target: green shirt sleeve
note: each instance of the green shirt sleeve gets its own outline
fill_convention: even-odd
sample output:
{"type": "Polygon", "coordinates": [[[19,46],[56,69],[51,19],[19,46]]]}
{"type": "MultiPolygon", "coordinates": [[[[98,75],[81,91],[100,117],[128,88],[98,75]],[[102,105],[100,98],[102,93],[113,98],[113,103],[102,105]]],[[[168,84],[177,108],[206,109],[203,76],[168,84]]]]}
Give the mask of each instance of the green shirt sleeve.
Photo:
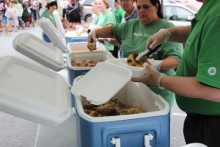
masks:
{"type": "Polygon", "coordinates": [[[202,40],[201,41],[201,46],[200,51],[198,55],[198,66],[197,79],[201,82],[214,87],[220,88],[220,57],[219,59],[220,51],[220,40],[219,42],[220,34],[220,27],[219,29],[220,23],[220,16],[218,17],[213,19],[206,23],[204,27],[202,40]]]}

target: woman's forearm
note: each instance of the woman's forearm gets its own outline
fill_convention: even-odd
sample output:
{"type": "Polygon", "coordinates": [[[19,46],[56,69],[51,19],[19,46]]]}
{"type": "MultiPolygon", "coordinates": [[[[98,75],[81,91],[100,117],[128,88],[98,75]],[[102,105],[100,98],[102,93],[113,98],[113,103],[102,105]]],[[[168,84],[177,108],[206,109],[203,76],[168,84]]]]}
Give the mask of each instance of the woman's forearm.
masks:
{"type": "Polygon", "coordinates": [[[114,37],[113,34],[112,30],[112,26],[107,26],[109,27],[106,27],[95,30],[96,32],[96,37],[99,38],[113,38],[114,37]]]}
{"type": "Polygon", "coordinates": [[[168,28],[168,30],[171,34],[170,38],[168,39],[171,41],[182,43],[185,43],[188,36],[191,30],[191,26],[177,26],[179,27],[168,28]]]}

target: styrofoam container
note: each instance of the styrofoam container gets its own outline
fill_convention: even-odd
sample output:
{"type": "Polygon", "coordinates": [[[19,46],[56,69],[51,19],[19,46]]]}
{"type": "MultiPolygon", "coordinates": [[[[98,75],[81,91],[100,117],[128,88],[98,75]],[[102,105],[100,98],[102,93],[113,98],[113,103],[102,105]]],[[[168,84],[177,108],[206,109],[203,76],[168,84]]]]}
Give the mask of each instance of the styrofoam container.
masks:
{"type": "Polygon", "coordinates": [[[120,65],[127,68],[131,70],[133,74],[132,76],[134,77],[138,77],[143,75],[146,74],[146,70],[142,67],[137,67],[131,66],[127,64],[127,58],[120,58],[116,59],[117,58],[113,59],[109,59],[105,61],[108,62],[115,64],[120,65]]]}
{"type": "Polygon", "coordinates": [[[90,51],[87,46],[87,42],[76,42],[72,43],[68,43],[67,45],[67,49],[68,47],[69,52],[77,52],[90,51]]]}
{"type": "Polygon", "coordinates": [[[44,17],[40,19],[40,26],[44,33],[48,36],[51,41],[53,45],[60,49],[61,51],[65,53],[67,50],[66,43],[63,35],[59,33],[59,32],[56,28],[51,22],[48,18],[44,18],[44,17]]]}
{"type": "Polygon", "coordinates": [[[86,97],[89,102],[96,105],[100,105],[106,103],[131,79],[131,71],[127,69],[111,63],[105,63],[101,63],[97,64],[95,68],[94,68],[79,80],[72,88],[72,92],[76,92],[78,96],[79,95],[86,97]]]}
{"type": "Polygon", "coordinates": [[[100,50],[96,50],[94,51],[76,52],[72,52],[68,54],[67,59],[67,63],[69,74],[70,83],[72,84],[73,81],[77,76],[86,74],[87,72],[93,68],[94,67],[78,67],[72,66],[71,62],[73,59],[84,60],[91,60],[95,62],[101,62],[106,60],[110,58],[115,58],[107,51],[100,50]]]}
{"type": "MultiPolygon", "coordinates": [[[[119,91],[113,98],[117,98],[122,104],[127,105],[138,106],[142,108],[145,112],[145,113],[134,114],[130,115],[108,116],[104,117],[93,117],[86,114],[83,109],[82,102],[86,100],[85,96],[76,95],[76,108],[79,118],[78,129],[79,127],[78,135],[80,140],[77,141],[81,143],[81,147],[111,147],[115,146],[128,147],[139,147],[143,146],[162,147],[170,147],[170,118],[169,105],[161,96],[157,95],[150,90],[146,85],[139,83],[135,83],[130,81],[121,89],[119,91]]],[[[73,87],[78,83],[79,77],[75,79],[73,87]]],[[[92,85],[95,87],[101,85],[92,85]]],[[[88,83],[91,81],[90,79],[88,83]]]]}
{"type": "Polygon", "coordinates": [[[61,124],[72,115],[72,111],[70,103],[70,93],[68,89],[68,85],[65,81],[63,77],[55,72],[44,67],[35,65],[14,57],[12,56],[0,57],[0,110],[7,113],[29,120],[37,122],[46,125],[54,127],[58,126],[61,124]]]}

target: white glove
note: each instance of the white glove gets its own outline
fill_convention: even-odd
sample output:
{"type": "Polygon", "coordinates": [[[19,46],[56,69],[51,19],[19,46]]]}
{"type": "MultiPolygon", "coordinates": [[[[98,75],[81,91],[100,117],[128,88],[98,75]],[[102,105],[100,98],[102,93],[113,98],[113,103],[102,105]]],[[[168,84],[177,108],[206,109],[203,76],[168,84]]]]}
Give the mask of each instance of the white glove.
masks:
{"type": "Polygon", "coordinates": [[[162,78],[166,76],[166,75],[157,71],[153,70],[151,66],[147,65],[145,67],[146,71],[146,74],[142,76],[138,77],[132,77],[132,79],[131,80],[135,82],[141,82],[147,85],[157,86],[160,87],[160,82],[162,78]]]}
{"type": "Polygon", "coordinates": [[[103,43],[107,44],[111,42],[111,38],[98,38],[97,40],[101,42],[102,43],[103,43]]]}
{"type": "Polygon", "coordinates": [[[96,40],[96,31],[94,30],[92,31],[88,34],[87,41],[89,43],[94,42],[96,40]],[[93,39],[94,41],[92,41],[93,39]]]}
{"type": "Polygon", "coordinates": [[[95,45],[96,39],[96,31],[94,30],[95,31],[91,31],[88,36],[87,39],[87,46],[90,51],[97,49],[96,48],[96,43],[95,45]]]}
{"type": "MultiPolygon", "coordinates": [[[[162,60],[160,60],[148,59],[148,60],[151,64],[153,69],[157,71],[159,71],[161,66],[162,60]]],[[[149,65],[146,61],[143,66],[146,67],[144,66],[149,65]]]]}
{"type": "Polygon", "coordinates": [[[171,34],[167,29],[160,29],[159,31],[152,36],[148,38],[146,46],[148,47],[146,48],[152,49],[156,47],[158,45],[163,43],[164,42],[168,41],[171,34]]]}

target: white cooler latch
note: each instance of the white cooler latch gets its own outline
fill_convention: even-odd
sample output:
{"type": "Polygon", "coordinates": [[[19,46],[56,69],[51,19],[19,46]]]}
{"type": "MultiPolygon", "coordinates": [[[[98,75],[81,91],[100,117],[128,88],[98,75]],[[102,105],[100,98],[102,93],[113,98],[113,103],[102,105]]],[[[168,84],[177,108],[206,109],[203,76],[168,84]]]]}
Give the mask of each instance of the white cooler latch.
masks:
{"type": "Polygon", "coordinates": [[[149,133],[149,134],[144,136],[144,146],[147,147],[151,147],[150,142],[152,139],[153,141],[153,135],[149,133]]]}
{"type": "Polygon", "coordinates": [[[121,147],[120,140],[120,138],[112,138],[111,142],[114,146],[115,144],[115,147],[121,147]]]}

